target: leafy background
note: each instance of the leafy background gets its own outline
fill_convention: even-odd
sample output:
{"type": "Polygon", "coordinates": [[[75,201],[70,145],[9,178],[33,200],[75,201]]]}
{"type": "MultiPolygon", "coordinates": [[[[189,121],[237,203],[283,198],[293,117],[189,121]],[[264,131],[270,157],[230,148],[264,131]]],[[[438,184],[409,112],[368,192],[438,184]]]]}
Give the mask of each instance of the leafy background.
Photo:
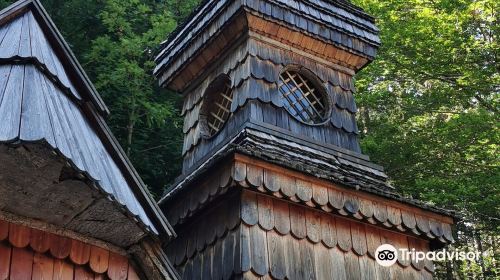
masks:
{"type": "MultiPolygon", "coordinates": [[[[477,261],[472,263],[452,261],[437,264],[436,279],[498,279],[500,202],[499,141],[499,113],[500,70],[498,37],[500,29],[500,0],[352,0],[376,18],[383,44],[377,59],[357,76],[357,102],[360,108],[358,119],[362,133],[361,142],[364,153],[384,166],[398,190],[406,195],[456,210],[462,218],[457,225],[458,242],[453,246],[465,250],[478,250],[488,253],[477,261]]],[[[182,139],[179,95],[159,89],[152,75],[153,59],[159,45],[194,8],[200,0],[41,0],[44,4],[113,113],[107,121],[153,194],[158,197],[180,172],[182,139]]],[[[11,0],[0,0],[0,8],[10,4],[11,0]]]]}

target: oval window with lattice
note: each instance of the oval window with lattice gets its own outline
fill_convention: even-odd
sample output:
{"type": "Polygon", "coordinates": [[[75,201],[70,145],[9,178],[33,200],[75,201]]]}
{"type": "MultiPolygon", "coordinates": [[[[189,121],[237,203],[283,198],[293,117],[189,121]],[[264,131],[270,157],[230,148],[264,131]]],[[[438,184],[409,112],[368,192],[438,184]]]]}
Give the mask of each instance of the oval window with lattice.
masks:
{"type": "Polygon", "coordinates": [[[200,115],[202,134],[205,138],[209,138],[221,131],[231,114],[231,107],[233,99],[233,92],[231,86],[231,81],[228,76],[222,75],[215,79],[208,87],[205,93],[203,104],[200,115]]]}
{"type": "Polygon", "coordinates": [[[290,68],[283,71],[280,75],[279,90],[282,97],[284,106],[289,113],[297,119],[307,124],[318,124],[322,123],[327,119],[329,112],[329,104],[327,96],[317,77],[316,77],[309,71],[302,68],[290,68]]]}

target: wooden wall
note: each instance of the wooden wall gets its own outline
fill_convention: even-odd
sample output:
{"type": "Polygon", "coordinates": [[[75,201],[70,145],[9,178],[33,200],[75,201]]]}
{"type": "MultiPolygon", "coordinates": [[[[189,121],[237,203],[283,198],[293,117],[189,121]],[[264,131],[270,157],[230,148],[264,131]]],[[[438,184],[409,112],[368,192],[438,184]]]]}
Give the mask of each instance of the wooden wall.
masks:
{"type": "Polygon", "coordinates": [[[80,279],[112,279],[129,279],[134,280],[139,278],[127,257],[109,250],[76,240],[20,225],[15,224],[0,220],[0,280],[55,279],[59,280],[80,279]]]}
{"type": "Polygon", "coordinates": [[[185,135],[183,148],[184,162],[184,171],[197,164],[200,159],[210,153],[212,149],[235,133],[245,121],[250,120],[265,122],[274,126],[285,129],[295,134],[351,150],[355,152],[360,152],[356,119],[357,109],[354,98],[354,89],[352,73],[333,68],[312,58],[297,54],[293,51],[281,49],[255,38],[250,38],[243,41],[220,60],[218,66],[212,70],[197,84],[193,84],[191,89],[186,92],[182,114],[184,118],[184,124],[183,131],[185,135]],[[307,125],[298,121],[285,110],[277,85],[280,73],[289,65],[298,65],[310,71],[320,79],[322,89],[326,94],[331,113],[326,122],[320,125],[307,125]],[[228,74],[232,82],[234,99],[231,109],[232,115],[227,124],[217,136],[206,140],[201,136],[200,119],[200,113],[207,89],[211,82],[221,74],[228,74]]]}
{"type": "Polygon", "coordinates": [[[237,154],[230,158],[225,158],[216,166],[202,174],[196,174],[198,180],[190,181],[164,203],[163,209],[179,236],[165,249],[170,259],[184,279],[246,279],[431,279],[434,267],[432,263],[399,260],[397,264],[388,269],[379,266],[374,259],[375,248],[387,242],[401,248],[413,248],[424,251],[440,248],[453,241],[452,229],[453,219],[438,209],[405,199],[393,193],[377,194],[340,185],[247,156],[237,154]]]}
{"type": "Polygon", "coordinates": [[[353,5],[344,5],[348,2],[315,1],[275,0],[242,0],[236,1],[220,0],[206,2],[186,21],[187,25],[181,27],[161,46],[162,50],[156,59],[157,65],[155,73],[161,84],[177,91],[183,91],[184,87],[188,84],[219,55],[224,52],[227,46],[233,44],[235,34],[240,34],[242,30],[256,32],[285,44],[298,47],[302,50],[309,53],[351,68],[357,70],[373,59],[380,42],[378,35],[378,29],[374,24],[374,19],[353,5]]]}
{"type": "Polygon", "coordinates": [[[249,191],[240,193],[232,193],[212,204],[211,209],[197,216],[181,227],[177,229],[179,236],[167,250],[172,261],[184,279],[231,279],[236,276],[242,279],[411,279],[432,279],[433,264],[429,262],[404,261],[400,259],[391,268],[384,268],[375,263],[374,253],[379,244],[390,243],[399,248],[413,248],[424,251],[429,250],[429,243],[425,240],[343,217],[300,206],[294,205],[279,199],[249,191]],[[241,214],[237,209],[241,203],[241,214]]]}

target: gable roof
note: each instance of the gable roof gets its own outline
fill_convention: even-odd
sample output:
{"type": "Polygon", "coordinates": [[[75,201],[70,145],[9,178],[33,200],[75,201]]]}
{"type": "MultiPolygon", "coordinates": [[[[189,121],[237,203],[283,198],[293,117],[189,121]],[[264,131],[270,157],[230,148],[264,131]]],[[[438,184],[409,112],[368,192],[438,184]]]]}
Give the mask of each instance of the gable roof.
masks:
{"type": "Polygon", "coordinates": [[[150,233],[167,238],[175,236],[173,230],[148,192],[145,186],[106,124],[103,117],[107,113],[107,109],[80,66],[38,0],[23,0],[14,4],[0,12],[0,143],[21,143],[46,142],[58,153],[67,159],[75,169],[85,174],[94,181],[98,187],[109,195],[110,199],[117,201],[150,233]]]}

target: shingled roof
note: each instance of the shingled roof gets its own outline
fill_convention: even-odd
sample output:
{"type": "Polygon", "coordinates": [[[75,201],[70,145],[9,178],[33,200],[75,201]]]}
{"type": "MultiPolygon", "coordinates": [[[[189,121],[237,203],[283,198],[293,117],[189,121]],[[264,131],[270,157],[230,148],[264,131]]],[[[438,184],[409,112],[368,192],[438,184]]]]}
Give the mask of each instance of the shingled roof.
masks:
{"type": "Polygon", "coordinates": [[[159,78],[160,84],[164,84],[169,77],[183,65],[192,59],[197,52],[210,41],[214,39],[228,23],[242,11],[247,15],[258,15],[270,21],[275,21],[294,30],[306,33],[316,38],[365,57],[371,60],[376,56],[376,50],[380,44],[379,29],[375,26],[373,18],[346,1],[306,0],[301,1],[293,0],[268,0],[264,1],[244,0],[235,1],[231,0],[207,0],[202,3],[188,18],[183,25],[179,26],[161,45],[159,53],[155,60],[157,64],[154,73],[159,78]],[[208,28],[210,32],[203,32],[208,28]]]}
{"type": "Polygon", "coordinates": [[[0,142],[5,144],[40,143],[48,144],[53,150],[68,161],[75,170],[84,174],[114,201],[117,202],[151,233],[168,238],[174,235],[173,230],[147,191],[145,186],[111,133],[103,118],[108,112],[107,108],[55,26],[38,0],[27,0],[18,2],[0,12],[0,142]]]}

